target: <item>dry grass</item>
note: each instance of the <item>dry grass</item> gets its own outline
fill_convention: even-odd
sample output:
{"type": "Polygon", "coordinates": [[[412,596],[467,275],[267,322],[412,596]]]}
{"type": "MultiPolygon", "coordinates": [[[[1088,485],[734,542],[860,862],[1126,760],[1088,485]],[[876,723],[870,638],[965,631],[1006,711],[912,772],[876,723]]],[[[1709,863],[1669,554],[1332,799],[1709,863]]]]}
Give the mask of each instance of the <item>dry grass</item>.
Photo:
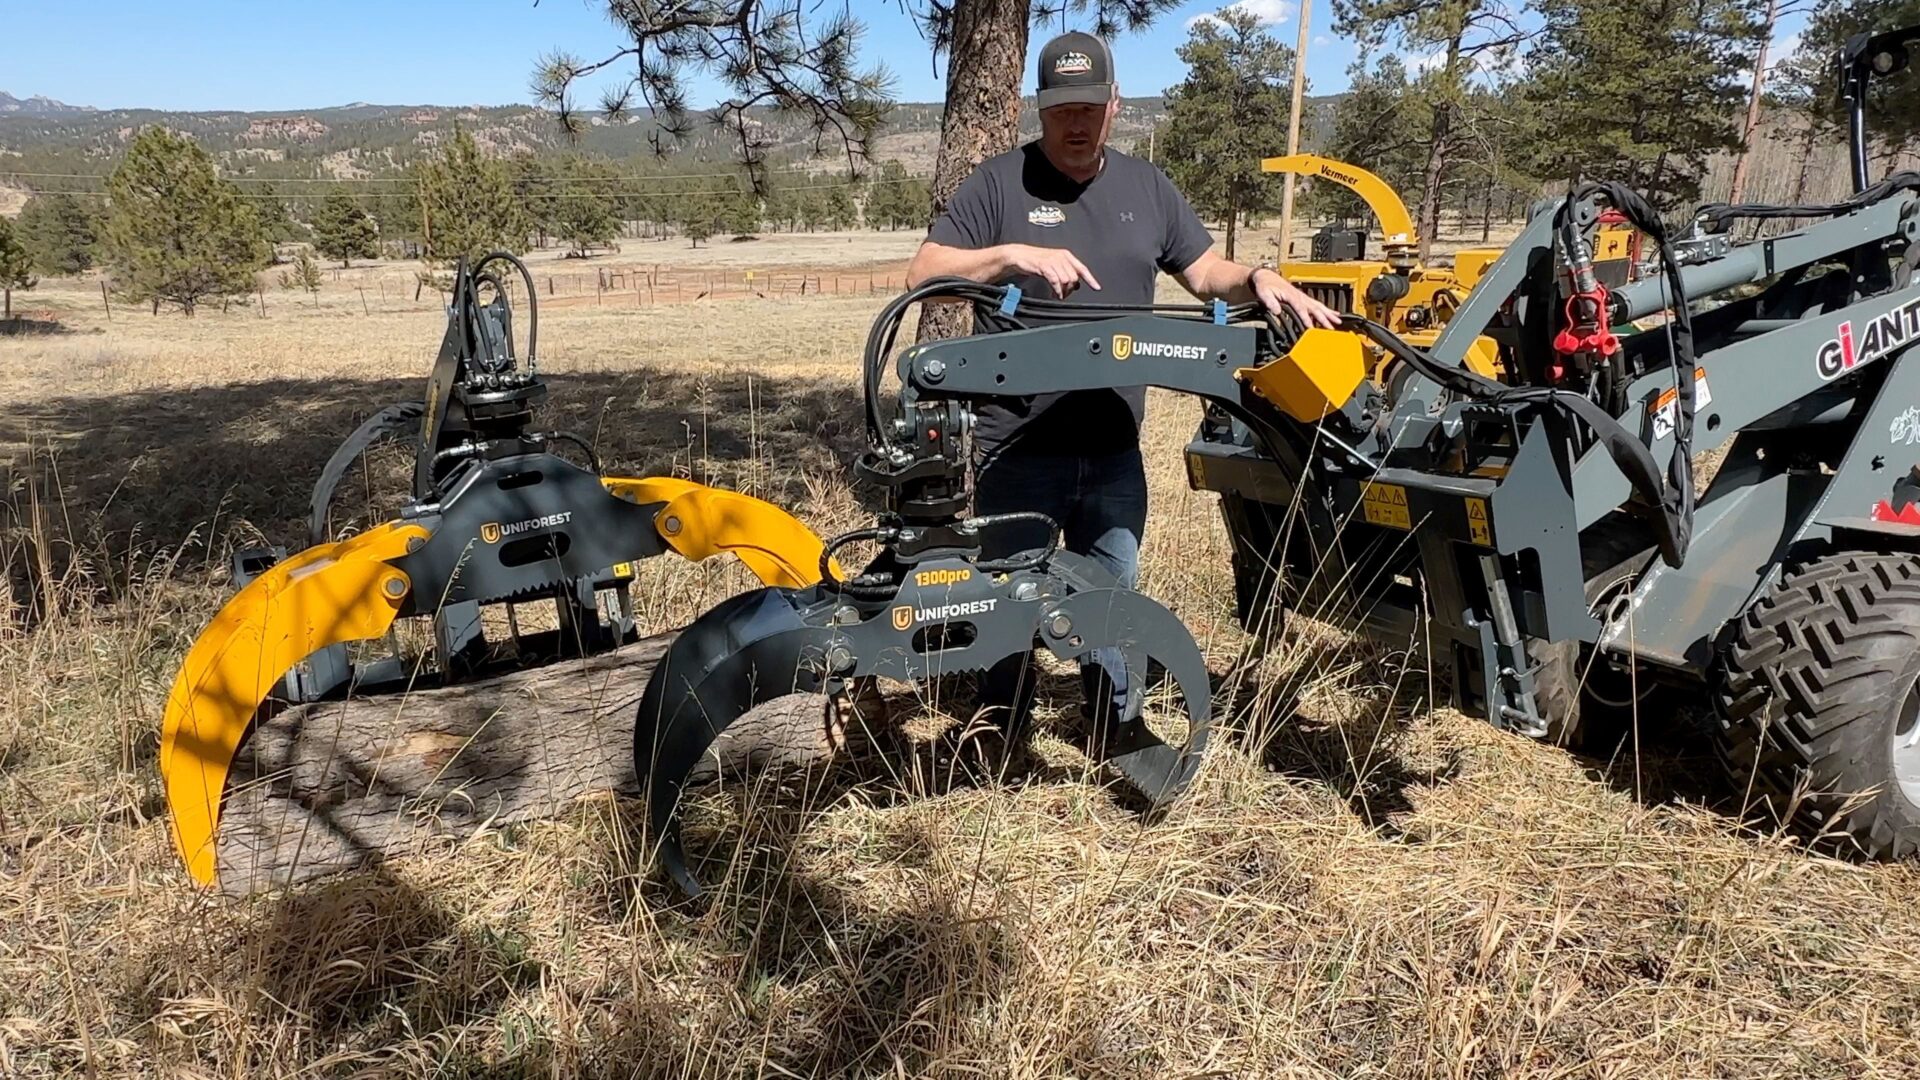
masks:
{"type": "MultiPolygon", "coordinates": [[[[0,1076],[627,1076],[1896,1077],[1920,1075],[1920,928],[1914,868],[1848,866],[1741,823],[1703,762],[1666,743],[1612,764],[1581,760],[1433,708],[1426,673],[1304,623],[1276,654],[1253,659],[1232,621],[1225,538],[1209,498],[1186,490],[1176,455],[1194,420],[1192,402],[1157,397],[1150,417],[1154,503],[1143,588],[1181,613],[1209,653],[1223,697],[1261,737],[1219,746],[1194,793],[1150,829],[1092,783],[1058,737],[1042,736],[1035,766],[1004,783],[904,785],[862,770],[701,794],[690,816],[690,841],[718,895],[703,911],[670,906],[633,849],[634,808],[605,803],[282,895],[228,902],[190,889],[169,848],[154,759],[162,695],[185,645],[224,595],[224,552],[261,534],[292,541],[307,486],[336,439],[377,404],[413,391],[441,326],[428,304],[363,314],[347,283],[325,289],[318,304],[182,318],[95,313],[86,283],[58,283],[35,296],[67,331],[0,340],[0,431],[9,459],[0,546],[14,605],[46,597],[44,622],[0,628],[0,1076]]],[[[861,437],[853,369],[874,300],[825,298],[555,310],[544,327],[557,423],[596,435],[611,469],[689,474],[776,498],[825,532],[859,520],[846,466],[861,437]]],[[[649,624],[681,623],[739,583],[735,577],[662,559],[649,566],[649,624]]]]}

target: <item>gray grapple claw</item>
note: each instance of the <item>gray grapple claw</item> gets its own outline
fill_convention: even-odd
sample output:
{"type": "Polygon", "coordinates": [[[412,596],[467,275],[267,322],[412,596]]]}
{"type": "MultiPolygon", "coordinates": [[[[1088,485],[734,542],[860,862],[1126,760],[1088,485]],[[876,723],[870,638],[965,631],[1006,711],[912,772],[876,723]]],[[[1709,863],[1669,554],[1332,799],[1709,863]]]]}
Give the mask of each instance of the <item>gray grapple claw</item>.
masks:
{"type": "Polygon", "coordinates": [[[1156,808],[1180,795],[1198,770],[1210,723],[1210,682],[1201,652],[1176,616],[1144,595],[1103,582],[1103,573],[1075,555],[1060,553],[1030,569],[990,574],[962,558],[929,560],[897,572],[898,585],[879,592],[826,583],[805,589],[766,588],[733,597],[698,619],[677,638],[653,673],[639,706],[635,730],[635,770],[646,785],[650,828],[660,865],[689,897],[701,894],[681,847],[677,814],[686,779],[732,723],[757,705],[789,693],[832,691],[843,681],[873,675],[912,683],[952,674],[986,671],[1002,660],[1045,649],[1064,661],[1082,660],[1098,649],[1114,649],[1124,658],[1132,690],[1127,713],[1108,731],[1096,734],[1091,753],[1156,808]],[[1178,690],[1188,721],[1185,745],[1171,747],[1144,722],[1142,703],[1155,664],[1178,690]]]}

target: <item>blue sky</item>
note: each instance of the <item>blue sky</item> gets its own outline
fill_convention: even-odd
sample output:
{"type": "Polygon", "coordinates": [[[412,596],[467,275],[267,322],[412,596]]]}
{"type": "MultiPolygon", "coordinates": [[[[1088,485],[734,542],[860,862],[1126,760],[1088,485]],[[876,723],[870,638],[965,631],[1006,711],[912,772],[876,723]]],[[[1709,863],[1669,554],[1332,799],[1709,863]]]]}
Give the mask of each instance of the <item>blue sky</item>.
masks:
{"type": "MultiPolygon", "coordinates": [[[[540,54],[556,47],[587,57],[606,54],[618,40],[597,0],[467,0],[329,0],[325,3],[260,3],[256,0],[144,0],[0,0],[0,89],[20,97],[41,94],[81,106],[185,109],[296,109],[363,101],[384,104],[499,104],[527,102],[527,78],[540,54]]],[[[886,59],[902,100],[938,101],[942,84],[914,27],[895,0],[823,0],[848,4],[869,27],[862,54],[886,59]]],[[[1114,42],[1121,84],[1127,93],[1157,93],[1185,72],[1175,53],[1191,18],[1222,6],[1217,0],[1194,0],[1149,31],[1114,42]]],[[[1329,0],[1317,0],[1309,22],[1325,43],[1310,49],[1308,75],[1317,90],[1341,87],[1353,49],[1331,37],[1329,0]]],[[[1295,0],[1248,0],[1262,14],[1284,16],[1274,27],[1291,44],[1295,0]]],[[[713,93],[707,87],[695,100],[709,104],[713,93]]]]}
{"type": "MultiPolygon", "coordinates": [[[[290,110],[365,101],[380,104],[506,104],[528,102],[527,79],[541,53],[558,48],[589,58],[603,56],[619,41],[596,0],[351,0],[263,3],[254,0],[0,0],[0,89],[21,97],[40,94],[78,105],[180,109],[290,110]]],[[[931,101],[941,98],[941,78],[899,0],[818,0],[824,8],[844,2],[868,25],[862,55],[883,58],[895,76],[900,100],[931,101]]],[[[1222,0],[1192,0],[1151,29],[1113,42],[1123,91],[1140,94],[1160,91],[1185,74],[1175,52],[1193,18],[1222,7],[1222,0]]],[[[1333,34],[1330,0],[1312,0],[1307,72],[1313,92],[1342,90],[1356,48],[1333,34]]],[[[1287,43],[1295,41],[1297,0],[1242,0],[1287,43]]],[[[695,103],[711,104],[713,88],[695,83],[695,103]]],[[[1798,16],[1781,28],[1783,37],[1797,30],[1798,16]]]]}

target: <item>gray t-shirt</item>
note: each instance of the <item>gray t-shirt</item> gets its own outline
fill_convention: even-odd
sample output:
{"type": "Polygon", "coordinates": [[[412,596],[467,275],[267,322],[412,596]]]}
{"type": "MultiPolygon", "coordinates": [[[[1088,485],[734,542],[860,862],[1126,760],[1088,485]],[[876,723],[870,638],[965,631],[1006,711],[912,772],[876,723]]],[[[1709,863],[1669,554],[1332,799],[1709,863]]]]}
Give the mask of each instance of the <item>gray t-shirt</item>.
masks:
{"type": "MultiPolygon", "coordinates": [[[[1011,242],[1069,250],[1086,265],[1103,288],[1079,287],[1066,300],[1071,303],[1148,305],[1154,298],[1156,271],[1182,272],[1210,248],[1212,238],[1186,200],[1155,165],[1108,148],[1102,172],[1083,184],[1056,170],[1035,142],[983,161],[963,183],[928,233],[928,240],[947,246],[972,250],[1011,242]]],[[[1000,399],[977,408],[976,447],[983,463],[1003,454],[1027,456],[1084,456],[1121,452],[1137,447],[1146,394],[1144,387],[1000,399]]],[[[1029,296],[1054,298],[1044,278],[1016,275],[1008,279],[1029,296]]],[[[1001,329],[989,319],[982,331],[1001,329]]]]}

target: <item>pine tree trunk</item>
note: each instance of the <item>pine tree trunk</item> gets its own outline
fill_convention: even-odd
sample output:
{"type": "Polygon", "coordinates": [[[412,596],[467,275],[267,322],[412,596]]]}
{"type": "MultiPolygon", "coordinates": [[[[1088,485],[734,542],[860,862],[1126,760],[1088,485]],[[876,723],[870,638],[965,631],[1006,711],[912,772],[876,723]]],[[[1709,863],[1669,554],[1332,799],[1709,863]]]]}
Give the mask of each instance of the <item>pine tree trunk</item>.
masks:
{"type": "Polygon", "coordinates": [[[1427,261],[1437,234],[1442,189],[1450,148],[1454,103],[1451,98],[1458,87],[1462,31],[1449,39],[1445,67],[1446,98],[1434,104],[1429,151],[1423,175],[1423,183],[1418,215],[1418,256],[1422,263],[1427,261]]]}
{"type": "Polygon", "coordinates": [[[1763,32],[1754,64],[1750,95],[1742,130],[1741,147],[1735,162],[1728,201],[1732,203],[1742,202],[1749,164],[1753,150],[1752,141],[1757,133],[1765,83],[1768,52],[1777,13],[1777,0],[1768,0],[1763,32]]]}
{"type": "MultiPolygon", "coordinates": [[[[953,41],[947,52],[949,65],[940,146],[933,179],[931,217],[938,217],[965,178],[986,158],[1013,148],[1018,132],[1021,83],[1028,45],[1030,0],[957,0],[954,9],[953,41]]],[[[924,304],[916,338],[921,341],[959,336],[971,330],[971,310],[962,304],[924,304]]]]}
{"type": "Polygon", "coordinates": [[[1810,118],[1805,118],[1805,128],[1800,157],[1800,166],[1790,202],[1796,205],[1804,204],[1806,200],[1806,191],[1812,170],[1814,158],[1814,149],[1818,140],[1818,125],[1810,118]]]}
{"type": "Polygon", "coordinates": [[[1236,251],[1236,228],[1238,213],[1233,198],[1229,196],[1226,212],[1225,258],[1229,261],[1234,260],[1236,251]]]}
{"type": "Polygon", "coordinates": [[[4,290],[4,314],[0,316],[10,321],[12,317],[11,306],[11,288],[9,287],[4,290]]]}

